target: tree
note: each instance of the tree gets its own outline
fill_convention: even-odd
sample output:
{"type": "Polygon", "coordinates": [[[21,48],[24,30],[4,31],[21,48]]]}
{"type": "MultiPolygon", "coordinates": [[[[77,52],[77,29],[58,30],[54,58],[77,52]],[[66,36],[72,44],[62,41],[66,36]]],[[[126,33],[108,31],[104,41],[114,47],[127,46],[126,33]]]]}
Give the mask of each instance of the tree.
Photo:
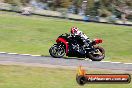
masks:
{"type": "Polygon", "coordinates": [[[31,0],[4,0],[5,3],[7,3],[19,6],[22,5],[24,5],[30,1],[31,0]]]}
{"type": "Polygon", "coordinates": [[[72,0],[61,0],[61,7],[67,8],[72,4],[72,0]]]}

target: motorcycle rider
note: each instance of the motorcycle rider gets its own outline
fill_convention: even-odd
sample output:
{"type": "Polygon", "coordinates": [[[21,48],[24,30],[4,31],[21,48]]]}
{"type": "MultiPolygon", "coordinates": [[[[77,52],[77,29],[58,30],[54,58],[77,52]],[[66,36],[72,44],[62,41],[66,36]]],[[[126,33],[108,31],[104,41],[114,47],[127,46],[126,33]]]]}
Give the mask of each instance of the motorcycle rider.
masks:
{"type": "Polygon", "coordinates": [[[80,29],[76,27],[72,27],[71,30],[71,34],[76,36],[80,36],[84,44],[84,47],[89,47],[90,41],[90,40],[83,32],[79,30],[80,29]]]}

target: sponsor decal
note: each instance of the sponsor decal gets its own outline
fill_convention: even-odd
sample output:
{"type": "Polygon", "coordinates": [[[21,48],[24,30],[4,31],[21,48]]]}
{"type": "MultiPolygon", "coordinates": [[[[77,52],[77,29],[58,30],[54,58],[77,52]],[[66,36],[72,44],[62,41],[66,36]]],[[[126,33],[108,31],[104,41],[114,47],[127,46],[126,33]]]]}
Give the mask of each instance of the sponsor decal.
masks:
{"type": "Polygon", "coordinates": [[[82,69],[81,65],[78,70],[78,72],[76,76],[76,80],[79,85],[89,84],[92,83],[96,83],[94,84],[99,83],[97,84],[102,83],[117,84],[119,84],[130,83],[131,81],[131,76],[128,74],[87,74],[85,70],[83,69],[82,69]]]}

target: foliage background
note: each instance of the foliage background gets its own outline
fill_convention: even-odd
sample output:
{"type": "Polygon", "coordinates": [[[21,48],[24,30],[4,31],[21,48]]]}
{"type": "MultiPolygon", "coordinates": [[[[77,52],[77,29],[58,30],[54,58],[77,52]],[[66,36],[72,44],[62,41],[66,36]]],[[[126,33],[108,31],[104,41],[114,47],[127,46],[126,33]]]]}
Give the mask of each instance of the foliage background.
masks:
{"type": "MultiPolygon", "coordinates": [[[[132,8],[132,1],[130,0],[35,0],[38,2],[47,3],[51,2],[50,3],[51,8],[54,8],[51,10],[56,10],[58,8],[67,8],[71,5],[73,5],[77,8],[81,8],[82,3],[83,1],[87,1],[87,6],[86,15],[96,15],[94,16],[98,15],[106,17],[105,16],[113,15],[111,14],[118,16],[122,15],[121,14],[120,12],[115,9],[117,8],[121,8],[121,10],[124,6],[124,8],[128,7],[126,8],[132,8]]],[[[7,3],[18,5],[18,6],[22,5],[26,5],[32,0],[1,0],[7,3]]],[[[78,10],[75,12],[78,13],[78,10]]]]}

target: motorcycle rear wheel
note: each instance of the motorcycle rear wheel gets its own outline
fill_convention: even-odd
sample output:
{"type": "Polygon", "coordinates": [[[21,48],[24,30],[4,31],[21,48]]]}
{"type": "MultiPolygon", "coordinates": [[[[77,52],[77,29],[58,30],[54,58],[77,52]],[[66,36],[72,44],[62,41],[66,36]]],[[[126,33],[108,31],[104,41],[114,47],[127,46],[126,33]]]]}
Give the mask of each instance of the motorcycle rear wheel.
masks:
{"type": "Polygon", "coordinates": [[[55,58],[62,58],[65,54],[65,50],[64,46],[56,44],[52,46],[49,50],[50,55],[55,58]]]}
{"type": "Polygon", "coordinates": [[[94,54],[95,53],[90,53],[88,54],[89,58],[93,61],[102,61],[100,60],[104,59],[105,55],[105,51],[102,47],[98,46],[94,46],[95,49],[99,51],[98,52],[94,54]],[[99,53],[101,54],[96,54],[99,53]]]}

